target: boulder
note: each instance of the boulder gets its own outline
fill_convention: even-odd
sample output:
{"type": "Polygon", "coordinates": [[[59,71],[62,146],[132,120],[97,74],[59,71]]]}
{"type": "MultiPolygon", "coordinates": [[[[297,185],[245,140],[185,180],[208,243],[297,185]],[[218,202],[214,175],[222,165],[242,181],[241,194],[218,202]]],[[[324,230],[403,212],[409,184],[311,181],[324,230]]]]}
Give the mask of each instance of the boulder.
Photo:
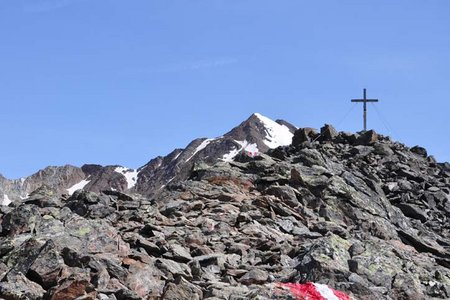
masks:
{"type": "Polygon", "coordinates": [[[240,282],[246,285],[258,284],[262,284],[268,281],[268,274],[265,270],[259,269],[252,269],[240,278],[239,281],[240,282]]]}
{"type": "Polygon", "coordinates": [[[1,227],[1,235],[3,236],[7,235],[11,236],[23,233],[32,232],[40,221],[41,217],[39,210],[37,206],[32,204],[30,205],[25,205],[23,204],[13,210],[5,215],[2,220],[1,227]]]}
{"type": "Polygon", "coordinates": [[[356,140],[356,145],[372,145],[376,142],[378,141],[378,134],[373,130],[367,130],[369,131],[362,132],[356,140]]]}
{"type": "Polygon", "coordinates": [[[338,133],[334,127],[328,124],[324,124],[326,125],[322,127],[320,131],[320,139],[323,141],[331,141],[335,139],[338,135],[338,133]]]}
{"type": "Polygon", "coordinates": [[[427,150],[424,148],[419,146],[415,146],[410,149],[411,151],[412,152],[416,154],[425,158],[428,156],[427,150]]]}
{"type": "Polygon", "coordinates": [[[30,194],[27,198],[22,201],[25,203],[30,204],[34,204],[40,207],[60,207],[62,206],[62,202],[56,190],[53,189],[46,185],[43,185],[37,189],[30,194]]]}
{"type": "Polygon", "coordinates": [[[203,299],[203,293],[201,289],[197,286],[189,282],[182,277],[178,277],[174,283],[170,283],[166,285],[164,293],[161,299],[168,300],[180,300],[184,299],[188,300],[192,299],[193,300],[198,300],[203,299]]]}
{"type": "Polygon", "coordinates": [[[26,278],[22,273],[19,273],[8,277],[7,281],[0,282],[0,297],[3,299],[43,299],[45,291],[40,285],[26,278]]]}
{"type": "Polygon", "coordinates": [[[309,142],[316,138],[317,134],[316,130],[312,128],[306,127],[308,128],[300,128],[295,131],[292,141],[292,145],[295,146],[297,146],[305,142],[309,142]]]}
{"type": "Polygon", "coordinates": [[[68,279],[61,283],[52,293],[51,299],[54,300],[80,299],[90,299],[95,300],[97,293],[94,286],[90,282],[86,280],[68,279]]]}
{"type": "Polygon", "coordinates": [[[405,215],[405,216],[413,218],[419,220],[423,222],[426,222],[428,218],[427,213],[421,208],[416,205],[408,203],[401,203],[396,206],[400,208],[400,209],[405,215]]]}
{"type": "Polygon", "coordinates": [[[59,254],[53,241],[49,240],[42,248],[39,254],[32,264],[29,268],[28,272],[28,276],[33,279],[33,281],[37,282],[46,289],[48,289],[56,285],[57,285],[60,273],[64,266],[64,262],[62,258],[59,254]]]}

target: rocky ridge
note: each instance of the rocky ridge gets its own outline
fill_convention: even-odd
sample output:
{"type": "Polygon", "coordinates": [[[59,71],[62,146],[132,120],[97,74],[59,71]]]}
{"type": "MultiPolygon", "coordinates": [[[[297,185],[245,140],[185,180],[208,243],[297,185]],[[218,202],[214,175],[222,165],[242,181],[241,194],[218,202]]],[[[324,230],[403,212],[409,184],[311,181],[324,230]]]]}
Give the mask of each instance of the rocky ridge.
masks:
{"type": "Polygon", "coordinates": [[[211,164],[221,161],[229,161],[241,151],[250,151],[254,153],[265,152],[270,149],[290,144],[295,127],[287,122],[282,120],[273,121],[268,118],[256,113],[226,134],[216,138],[201,138],[193,140],[185,149],[176,149],[166,156],[158,156],[136,170],[117,165],[111,166],[104,166],[92,164],[86,164],[80,168],[68,165],[59,167],[48,167],[28,177],[15,180],[8,180],[0,175],[0,203],[8,204],[9,202],[26,198],[30,193],[43,185],[49,186],[61,195],[65,193],[72,194],[77,188],[98,193],[104,190],[108,190],[132,193],[138,193],[146,196],[150,196],[156,193],[169,182],[177,182],[187,179],[192,166],[197,162],[201,161],[211,164]]]}
{"type": "Polygon", "coordinates": [[[231,162],[204,163],[197,161],[189,171],[187,179],[169,183],[152,197],[132,195],[110,190],[99,193],[78,191],[69,197],[43,187],[32,193],[28,198],[1,208],[0,255],[0,296],[8,299],[293,299],[287,290],[280,288],[279,282],[319,282],[348,293],[354,299],[449,299],[450,292],[450,164],[439,164],[420,147],[409,148],[371,131],[355,134],[339,132],[327,124],[319,133],[309,127],[295,131],[292,145],[269,150],[254,157],[241,152],[231,162]]]}

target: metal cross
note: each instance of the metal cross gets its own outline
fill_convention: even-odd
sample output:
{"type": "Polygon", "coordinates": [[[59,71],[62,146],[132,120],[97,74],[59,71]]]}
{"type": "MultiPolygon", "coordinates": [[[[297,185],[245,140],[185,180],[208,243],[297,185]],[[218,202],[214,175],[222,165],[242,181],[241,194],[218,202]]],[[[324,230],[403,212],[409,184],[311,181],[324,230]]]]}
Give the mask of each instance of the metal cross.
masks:
{"type": "Polygon", "coordinates": [[[363,94],[363,99],[352,99],[351,102],[363,102],[363,121],[364,131],[368,130],[367,129],[367,102],[377,102],[380,100],[376,99],[367,99],[366,96],[366,90],[364,87],[363,94]]]}

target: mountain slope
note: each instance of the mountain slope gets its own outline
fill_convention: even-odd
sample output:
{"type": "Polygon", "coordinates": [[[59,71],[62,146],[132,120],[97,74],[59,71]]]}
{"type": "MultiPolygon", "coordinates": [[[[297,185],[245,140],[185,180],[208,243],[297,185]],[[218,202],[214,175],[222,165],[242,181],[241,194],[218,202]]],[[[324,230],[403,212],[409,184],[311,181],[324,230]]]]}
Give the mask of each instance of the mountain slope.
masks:
{"type": "MultiPolygon", "coordinates": [[[[151,197],[124,194],[116,191],[106,191],[99,194],[82,191],[75,192],[71,197],[58,197],[48,189],[40,189],[22,202],[0,208],[0,296],[9,299],[20,298],[93,299],[299,299],[289,287],[293,283],[313,282],[320,287],[326,285],[350,295],[351,299],[450,299],[450,165],[437,163],[422,147],[409,148],[371,131],[354,134],[338,132],[328,125],[318,133],[308,127],[295,131],[292,145],[269,149],[266,154],[248,155],[241,152],[231,161],[218,160],[211,164],[197,164],[188,172],[186,180],[172,181],[151,197]]],[[[183,150],[177,150],[168,157],[153,160],[153,171],[183,155],[183,150]]],[[[198,140],[184,156],[187,162],[207,149],[199,146],[206,140],[198,140]]]]}
{"type": "Polygon", "coordinates": [[[197,139],[192,142],[184,149],[178,149],[165,157],[158,157],[151,161],[146,165],[139,169],[137,184],[134,191],[144,195],[153,195],[162,187],[171,182],[181,181],[187,179],[190,171],[195,164],[201,161],[208,164],[212,164],[221,161],[231,161],[238,153],[245,152],[249,152],[251,156],[259,153],[263,153],[272,148],[287,145],[291,143],[293,134],[295,127],[284,121],[275,122],[259,114],[253,114],[252,116],[223,136],[211,139],[207,138],[197,139]]]}
{"type": "Polygon", "coordinates": [[[259,114],[254,114],[245,121],[223,136],[211,139],[203,138],[194,140],[184,149],[176,149],[167,156],[154,158],[145,165],[136,170],[118,166],[85,165],[80,168],[67,165],[62,167],[49,167],[29,177],[18,180],[10,180],[0,177],[0,196],[5,204],[13,200],[25,199],[32,192],[44,184],[61,194],[66,193],[72,194],[77,188],[95,192],[106,190],[134,192],[149,196],[156,193],[169,182],[185,180],[193,165],[201,161],[210,164],[223,160],[228,161],[232,160],[234,156],[243,151],[250,151],[253,155],[281,145],[289,145],[296,127],[284,121],[273,121],[259,114]]]}

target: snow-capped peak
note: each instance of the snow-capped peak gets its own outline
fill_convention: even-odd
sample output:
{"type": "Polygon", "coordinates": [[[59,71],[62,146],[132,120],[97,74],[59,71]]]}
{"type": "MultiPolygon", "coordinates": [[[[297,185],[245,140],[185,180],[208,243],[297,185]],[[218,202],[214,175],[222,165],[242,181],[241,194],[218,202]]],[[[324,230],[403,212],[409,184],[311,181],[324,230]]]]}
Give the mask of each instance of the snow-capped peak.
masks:
{"type": "Polygon", "coordinates": [[[258,113],[253,114],[261,121],[264,126],[266,130],[266,138],[263,142],[270,148],[276,148],[282,146],[290,145],[292,141],[293,134],[287,126],[279,124],[269,118],[262,115],[258,113]]]}

